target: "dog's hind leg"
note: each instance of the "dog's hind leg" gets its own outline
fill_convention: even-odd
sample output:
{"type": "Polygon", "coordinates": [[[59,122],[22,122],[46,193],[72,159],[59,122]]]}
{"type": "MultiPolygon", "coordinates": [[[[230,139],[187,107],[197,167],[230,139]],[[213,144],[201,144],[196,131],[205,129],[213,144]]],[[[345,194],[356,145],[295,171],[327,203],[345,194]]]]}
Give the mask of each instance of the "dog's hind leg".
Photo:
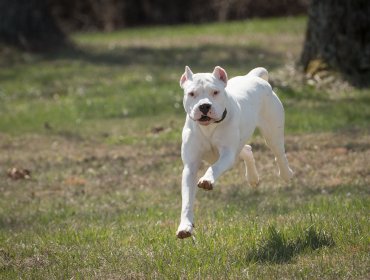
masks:
{"type": "Polygon", "coordinates": [[[273,94],[267,108],[265,108],[262,120],[259,126],[262,135],[265,139],[266,143],[275,155],[275,159],[278,165],[279,169],[279,175],[285,180],[290,180],[293,176],[293,172],[290,168],[288,162],[285,152],[284,141],[284,110],[280,101],[275,94],[273,94]]]}
{"type": "Polygon", "coordinates": [[[255,161],[253,156],[252,149],[250,145],[245,145],[241,151],[240,153],[240,157],[244,162],[246,169],[246,178],[248,182],[252,187],[256,187],[257,186],[259,182],[259,178],[255,164],[255,161]]]}

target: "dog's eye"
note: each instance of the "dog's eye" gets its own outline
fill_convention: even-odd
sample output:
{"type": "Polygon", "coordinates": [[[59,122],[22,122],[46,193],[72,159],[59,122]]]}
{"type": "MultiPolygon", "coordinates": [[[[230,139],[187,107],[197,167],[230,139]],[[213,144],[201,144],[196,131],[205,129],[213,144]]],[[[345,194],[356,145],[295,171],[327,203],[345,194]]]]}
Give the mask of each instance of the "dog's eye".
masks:
{"type": "Polygon", "coordinates": [[[190,92],[189,95],[189,96],[194,97],[195,96],[194,92],[190,92]]]}
{"type": "Polygon", "coordinates": [[[219,93],[219,91],[215,91],[214,90],[213,95],[218,95],[219,93]]]}

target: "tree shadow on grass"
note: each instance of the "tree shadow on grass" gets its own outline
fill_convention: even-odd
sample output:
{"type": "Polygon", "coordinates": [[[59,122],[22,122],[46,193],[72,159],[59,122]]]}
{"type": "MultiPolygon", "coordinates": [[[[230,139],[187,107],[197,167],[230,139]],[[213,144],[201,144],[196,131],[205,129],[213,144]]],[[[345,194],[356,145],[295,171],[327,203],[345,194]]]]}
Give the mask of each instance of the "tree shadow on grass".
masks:
{"type": "Polygon", "coordinates": [[[220,44],[204,44],[204,45],[193,47],[168,47],[162,48],[140,47],[118,47],[112,50],[88,48],[82,49],[66,49],[57,54],[45,55],[44,58],[50,60],[66,59],[77,60],[99,65],[124,66],[143,66],[149,68],[150,70],[170,67],[174,68],[181,67],[181,69],[186,65],[206,70],[217,65],[235,69],[244,69],[243,73],[257,66],[263,66],[270,69],[280,66],[283,62],[282,54],[271,52],[271,51],[260,47],[246,46],[228,46],[220,44]]]}
{"type": "Polygon", "coordinates": [[[319,249],[323,247],[331,247],[335,245],[333,237],[322,229],[318,229],[313,225],[304,230],[298,237],[291,239],[287,238],[284,232],[277,230],[274,226],[270,226],[266,236],[255,246],[248,251],[246,258],[248,262],[267,263],[285,263],[291,261],[296,256],[306,251],[311,251],[319,249]]]}

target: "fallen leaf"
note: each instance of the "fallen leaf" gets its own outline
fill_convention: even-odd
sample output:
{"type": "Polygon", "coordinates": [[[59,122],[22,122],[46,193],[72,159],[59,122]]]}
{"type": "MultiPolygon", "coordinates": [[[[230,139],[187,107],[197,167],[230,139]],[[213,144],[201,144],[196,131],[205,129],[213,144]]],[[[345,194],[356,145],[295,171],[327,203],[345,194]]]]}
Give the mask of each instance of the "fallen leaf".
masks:
{"type": "Polygon", "coordinates": [[[157,127],[153,127],[151,131],[152,131],[153,134],[157,134],[164,131],[166,129],[164,127],[158,126],[157,127]]]}
{"type": "Polygon", "coordinates": [[[30,170],[26,169],[23,169],[14,167],[9,169],[8,169],[7,173],[8,177],[14,180],[23,179],[29,179],[31,178],[31,174],[30,170]]]}

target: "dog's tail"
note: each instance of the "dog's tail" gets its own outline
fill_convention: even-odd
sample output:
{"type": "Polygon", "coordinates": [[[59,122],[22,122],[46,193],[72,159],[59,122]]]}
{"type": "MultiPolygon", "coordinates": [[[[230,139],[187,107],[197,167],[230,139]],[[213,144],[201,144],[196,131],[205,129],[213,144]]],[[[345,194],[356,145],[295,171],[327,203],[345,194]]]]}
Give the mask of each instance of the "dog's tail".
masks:
{"type": "Polygon", "coordinates": [[[256,76],[261,78],[268,82],[268,72],[265,68],[261,67],[257,67],[259,68],[256,68],[250,71],[246,76],[256,76]]]}

